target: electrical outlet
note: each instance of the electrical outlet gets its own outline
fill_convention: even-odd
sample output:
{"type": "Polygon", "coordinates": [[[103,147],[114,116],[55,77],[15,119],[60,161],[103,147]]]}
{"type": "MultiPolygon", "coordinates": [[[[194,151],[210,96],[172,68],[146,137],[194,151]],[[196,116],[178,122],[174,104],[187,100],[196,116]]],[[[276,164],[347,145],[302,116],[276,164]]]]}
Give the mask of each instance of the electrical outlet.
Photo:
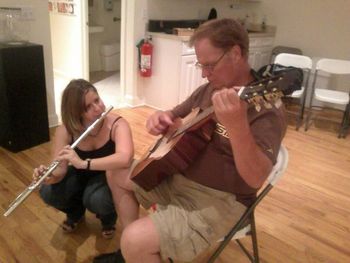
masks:
{"type": "Polygon", "coordinates": [[[235,10],[241,9],[241,4],[240,0],[232,0],[232,3],[228,6],[232,9],[237,9],[235,10]]]}
{"type": "Polygon", "coordinates": [[[34,18],[33,9],[32,7],[21,7],[21,16],[22,20],[35,20],[34,18]]]}
{"type": "Polygon", "coordinates": [[[233,3],[235,4],[230,4],[230,6],[228,6],[232,9],[236,9],[235,10],[241,9],[241,5],[238,3],[233,3]]]}

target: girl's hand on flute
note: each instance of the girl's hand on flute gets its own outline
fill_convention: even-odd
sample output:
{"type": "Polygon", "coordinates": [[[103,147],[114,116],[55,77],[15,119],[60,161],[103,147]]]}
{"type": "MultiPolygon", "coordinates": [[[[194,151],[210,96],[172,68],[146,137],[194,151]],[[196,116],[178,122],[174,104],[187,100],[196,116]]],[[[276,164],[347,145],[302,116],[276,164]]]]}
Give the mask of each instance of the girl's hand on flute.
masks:
{"type": "MultiPolygon", "coordinates": [[[[40,167],[34,169],[33,174],[33,181],[36,182],[44,175],[48,168],[46,166],[42,165],[38,166],[40,167]]],[[[43,181],[42,183],[45,184],[53,184],[59,181],[59,178],[55,177],[52,172],[51,174],[46,177],[43,181]]]]}
{"type": "Polygon", "coordinates": [[[85,169],[86,167],[86,162],[80,158],[77,154],[70,146],[71,145],[67,145],[59,152],[57,160],[60,161],[67,161],[76,168],[79,169],[85,169]]]}

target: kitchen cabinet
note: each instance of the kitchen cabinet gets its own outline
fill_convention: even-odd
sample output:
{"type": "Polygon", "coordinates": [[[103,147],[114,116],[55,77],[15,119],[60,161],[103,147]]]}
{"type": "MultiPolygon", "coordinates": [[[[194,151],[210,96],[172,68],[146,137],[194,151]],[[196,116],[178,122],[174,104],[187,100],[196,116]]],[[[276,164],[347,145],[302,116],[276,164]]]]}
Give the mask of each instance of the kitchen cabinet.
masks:
{"type": "Polygon", "coordinates": [[[188,55],[186,56],[182,56],[181,63],[180,81],[179,96],[179,102],[180,102],[184,101],[187,97],[191,95],[194,90],[206,82],[206,78],[202,78],[202,71],[195,66],[197,59],[196,55],[188,55]]]}
{"type": "Polygon", "coordinates": [[[258,70],[259,69],[263,66],[270,63],[271,54],[273,47],[274,41],[274,37],[267,36],[267,37],[261,36],[263,37],[254,36],[256,37],[250,37],[249,51],[249,55],[248,60],[251,66],[254,70],[258,70]]]}
{"type": "Polygon", "coordinates": [[[147,105],[164,110],[172,108],[184,100],[197,88],[207,80],[201,77],[201,71],[194,66],[197,61],[194,49],[189,47],[188,44],[189,36],[181,36],[159,33],[151,33],[152,41],[154,48],[152,66],[153,73],[150,79],[144,78],[144,98],[147,105]]]}

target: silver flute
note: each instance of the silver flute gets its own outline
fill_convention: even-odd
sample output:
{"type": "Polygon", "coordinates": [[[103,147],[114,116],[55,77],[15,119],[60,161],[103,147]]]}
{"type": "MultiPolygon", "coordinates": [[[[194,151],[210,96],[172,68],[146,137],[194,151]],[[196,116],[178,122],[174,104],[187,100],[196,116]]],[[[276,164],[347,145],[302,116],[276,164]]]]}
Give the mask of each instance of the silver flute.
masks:
{"type": "MultiPolygon", "coordinates": [[[[17,197],[9,206],[4,215],[6,217],[12,213],[36,188],[38,188],[45,179],[47,177],[57,168],[60,162],[56,160],[55,160],[48,166],[43,175],[41,175],[39,179],[34,181],[20,194],[17,197]]],[[[101,114],[101,116],[90,125],[70,147],[73,149],[94,129],[97,124],[105,118],[105,116],[114,108],[111,106],[106,109],[106,111],[101,114]]]]}

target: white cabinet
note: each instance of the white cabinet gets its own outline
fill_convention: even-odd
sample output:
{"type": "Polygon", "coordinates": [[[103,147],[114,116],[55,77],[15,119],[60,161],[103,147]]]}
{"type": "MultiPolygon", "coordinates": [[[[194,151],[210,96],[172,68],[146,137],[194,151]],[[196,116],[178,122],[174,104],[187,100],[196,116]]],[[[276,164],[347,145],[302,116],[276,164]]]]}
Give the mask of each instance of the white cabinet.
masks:
{"type": "Polygon", "coordinates": [[[184,100],[197,88],[207,80],[201,77],[201,71],[194,66],[197,60],[194,52],[194,48],[189,48],[187,44],[188,42],[179,37],[174,35],[158,34],[151,34],[154,48],[152,67],[153,73],[151,78],[146,78],[142,79],[143,83],[143,87],[145,104],[157,108],[165,110],[172,108],[184,100]]]}
{"type": "Polygon", "coordinates": [[[249,53],[249,57],[248,59],[251,66],[254,70],[258,70],[259,69],[263,66],[270,63],[270,59],[274,41],[274,37],[250,37],[249,53]]]}
{"type": "Polygon", "coordinates": [[[194,90],[206,82],[206,78],[202,78],[202,74],[201,70],[196,67],[195,64],[197,61],[196,55],[188,55],[186,56],[182,56],[181,63],[180,83],[179,102],[181,102],[185,100],[189,95],[191,95],[194,90]]]}

